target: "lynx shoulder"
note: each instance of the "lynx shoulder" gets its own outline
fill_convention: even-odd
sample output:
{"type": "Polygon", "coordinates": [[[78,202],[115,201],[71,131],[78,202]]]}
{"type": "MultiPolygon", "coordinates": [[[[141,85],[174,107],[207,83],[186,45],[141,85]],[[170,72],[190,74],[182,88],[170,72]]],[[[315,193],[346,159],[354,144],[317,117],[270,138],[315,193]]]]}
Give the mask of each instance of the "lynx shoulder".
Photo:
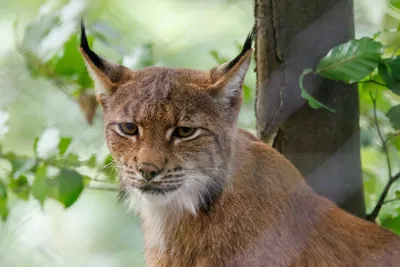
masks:
{"type": "Polygon", "coordinates": [[[82,22],[81,51],[96,87],[98,101],[103,108],[106,140],[111,153],[119,168],[121,195],[130,210],[137,212],[141,218],[145,237],[145,253],[148,266],[256,266],[296,266],[300,267],[313,266],[371,266],[400,266],[400,241],[398,236],[374,224],[355,217],[340,209],[328,200],[316,194],[308,187],[299,171],[284,157],[251,134],[237,128],[237,121],[242,99],[242,85],[251,60],[255,29],[250,33],[245,42],[241,53],[231,61],[206,71],[153,67],[137,70],[132,70],[101,57],[91,50],[86,39],[85,29],[82,22]]]}

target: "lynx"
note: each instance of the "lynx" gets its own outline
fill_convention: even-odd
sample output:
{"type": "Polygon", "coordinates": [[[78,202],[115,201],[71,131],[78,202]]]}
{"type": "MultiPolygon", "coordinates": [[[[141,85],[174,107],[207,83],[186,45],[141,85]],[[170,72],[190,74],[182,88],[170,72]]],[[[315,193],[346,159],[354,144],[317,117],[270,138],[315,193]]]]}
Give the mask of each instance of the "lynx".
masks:
{"type": "Polygon", "coordinates": [[[307,267],[400,266],[400,238],[393,233],[347,213],[325,198],[316,194],[305,182],[298,170],[280,154],[250,133],[238,128],[237,121],[242,99],[242,85],[252,57],[252,44],[255,37],[255,29],[250,33],[245,42],[241,53],[231,61],[206,71],[157,67],[132,70],[101,57],[91,50],[87,42],[84,24],[82,22],[80,50],[97,89],[97,99],[104,112],[105,134],[108,147],[119,168],[121,194],[130,210],[137,212],[141,218],[145,239],[145,258],[148,266],[165,267],[185,266],[194,267],[222,266],[253,267],[307,267]]]}

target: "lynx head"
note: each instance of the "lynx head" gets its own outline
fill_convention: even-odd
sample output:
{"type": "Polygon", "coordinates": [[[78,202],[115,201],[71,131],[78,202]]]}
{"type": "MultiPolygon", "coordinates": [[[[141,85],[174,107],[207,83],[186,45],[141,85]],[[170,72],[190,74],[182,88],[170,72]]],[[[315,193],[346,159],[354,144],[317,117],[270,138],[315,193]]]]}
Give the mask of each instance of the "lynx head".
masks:
{"type": "Polygon", "coordinates": [[[94,53],[88,45],[84,26],[82,22],[80,49],[96,87],[98,100],[104,112],[105,134],[108,146],[115,161],[119,168],[121,193],[138,212],[154,208],[175,211],[187,210],[195,214],[199,209],[205,207],[217,197],[225,184],[229,182],[233,149],[233,139],[237,132],[236,123],[242,99],[242,84],[251,60],[252,44],[255,34],[254,30],[247,38],[241,53],[233,60],[207,71],[153,67],[136,70],[132,70],[103,58],[94,53]]]}

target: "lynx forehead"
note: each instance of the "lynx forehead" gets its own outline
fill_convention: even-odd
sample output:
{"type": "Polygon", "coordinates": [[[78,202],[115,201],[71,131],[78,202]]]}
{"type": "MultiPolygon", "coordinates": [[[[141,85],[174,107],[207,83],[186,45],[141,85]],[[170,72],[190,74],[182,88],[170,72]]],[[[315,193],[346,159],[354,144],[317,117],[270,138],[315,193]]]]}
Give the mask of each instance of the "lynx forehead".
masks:
{"type": "Polygon", "coordinates": [[[251,59],[251,44],[254,38],[254,31],[248,36],[242,52],[232,61],[207,71],[153,67],[139,70],[132,70],[100,57],[90,49],[86,37],[85,29],[82,22],[81,50],[89,71],[95,82],[98,100],[104,110],[105,132],[108,146],[119,169],[121,190],[121,194],[134,209],[142,213],[150,206],[176,212],[187,210],[195,214],[201,209],[206,209],[219,195],[224,185],[228,183],[231,177],[232,140],[236,127],[236,121],[242,98],[242,84],[251,59]]]}
{"type": "Polygon", "coordinates": [[[196,114],[201,112],[204,116],[213,117],[220,115],[211,96],[206,90],[206,86],[211,84],[209,77],[202,72],[191,70],[151,67],[143,70],[139,70],[132,74],[131,81],[124,84],[114,93],[112,98],[109,98],[107,106],[113,106],[106,115],[113,118],[124,115],[125,119],[134,118],[137,123],[144,124],[152,124],[157,121],[163,123],[172,125],[177,123],[182,120],[189,120],[196,122],[196,114]],[[192,83],[197,79],[200,83],[192,83]]]}

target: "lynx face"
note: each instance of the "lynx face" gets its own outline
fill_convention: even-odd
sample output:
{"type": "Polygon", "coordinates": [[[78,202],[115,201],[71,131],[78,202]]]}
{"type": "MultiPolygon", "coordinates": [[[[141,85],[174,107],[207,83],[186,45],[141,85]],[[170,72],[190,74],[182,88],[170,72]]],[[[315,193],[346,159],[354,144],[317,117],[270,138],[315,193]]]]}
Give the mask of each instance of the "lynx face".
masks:
{"type": "Polygon", "coordinates": [[[207,84],[211,85],[204,73],[195,71],[158,68],[150,68],[139,71],[131,76],[132,81],[120,86],[113,95],[109,96],[104,106],[105,128],[107,143],[112,155],[120,168],[120,176],[121,188],[127,197],[135,197],[148,204],[155,205],[162,205],[172,201],[180,208],[186,208],[193,212],[197,210],[199,204],[207,201],[220,191],[227,177],[229,159],[231,152],[230,134],[234,122],[228,119],[231,111],[226,114],[218,105],[214,96],[207,91],[207,84]],[[193,83],[202,78],[202,84],[193,83]]]}
{"type": "Polygon", "coordinates": [[[230,177],[233,137],[237,131],[236,122],[241,102],[241,87],[251,59],[251,42],[254,35],[249,35],[241,54],[232,61],[205,72],[187,69],[175,69],[154,67],[134,71],[97,56],[88,46],[84,27],[82,23],[81,51],[98,91],[97,98],[104,111],[105,133],[108,146],[113,157],[119,168],[121,191],[123,196],[128,200],[128,204],[140,212],[149,207],[163,208],[173,211],[188,210],[195,213],[218,195],[230,177]]]}

